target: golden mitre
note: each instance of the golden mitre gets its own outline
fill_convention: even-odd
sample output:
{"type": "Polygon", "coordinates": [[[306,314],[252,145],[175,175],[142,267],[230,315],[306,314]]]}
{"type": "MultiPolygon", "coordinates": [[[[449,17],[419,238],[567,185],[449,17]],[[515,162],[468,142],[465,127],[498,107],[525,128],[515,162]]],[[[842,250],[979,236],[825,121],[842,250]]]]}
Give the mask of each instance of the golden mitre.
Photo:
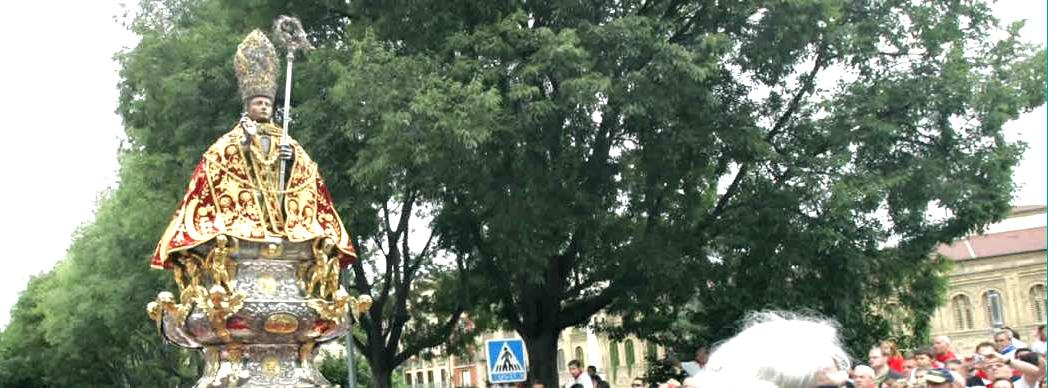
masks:
{"type": "Polygon", "coordinates": [[[234,59],[234,68],[242,98],[245,102],[249,99],[258,96],[265,96],[275,101],[280,63],[274,46],[266,36],[259,30],[255,29],[239,44],[234,59]]]}

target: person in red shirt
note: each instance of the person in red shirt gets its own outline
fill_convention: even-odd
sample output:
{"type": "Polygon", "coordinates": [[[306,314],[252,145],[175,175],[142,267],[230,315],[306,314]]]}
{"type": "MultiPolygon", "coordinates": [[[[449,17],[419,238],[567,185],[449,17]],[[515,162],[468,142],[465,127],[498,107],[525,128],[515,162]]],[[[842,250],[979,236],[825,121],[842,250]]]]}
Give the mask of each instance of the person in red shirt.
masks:
{"type": "Polygon", "coordinates": [[[898,349],[894,341],[888,340],[883,340],[880,344],[883,354],[886,355],[889,368],[899,373],[904,373],[904,359],[898,349]]]}
{"type": "Polygon", "coordinates": [[[932,350],[933,355],[938,362],[944,365],[950,360],[957,359],[956,355],[952,351],[951,343],[949,337],[944,335],[933,337],[932,350]]]}

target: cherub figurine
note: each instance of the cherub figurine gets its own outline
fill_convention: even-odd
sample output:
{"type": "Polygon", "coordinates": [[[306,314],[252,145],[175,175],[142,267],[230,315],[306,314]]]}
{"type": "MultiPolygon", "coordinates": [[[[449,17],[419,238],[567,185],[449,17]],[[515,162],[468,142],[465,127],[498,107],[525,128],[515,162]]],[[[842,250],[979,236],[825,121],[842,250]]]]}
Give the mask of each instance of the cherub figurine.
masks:
{"type": "Polygon", "coordinates": [[[334,245],[331,239],[327,238],[323,240],[322,247],[321,248],[327,258],[324,264],[327,268],[325,282],[325,287],[322,287],[321,296],[322,298],[333,297],[336,292],[340,288],[339,281],[340,267],[338,259],[336,257],[328,255],[334,245]]]}
{"type": "Polygon", "coordinates": [[[209,291],[207,302],[207,315],[213,329],[219,337],[227,341],[230,335],[226,327],[226,320],[241,309],[245,298],[243,294],[237,293],[227,294],[224,288],[218,285],[214,285],[209,291]]]}
{"type": "Polygon", "coordinates": [[[179,304],[175,302],[174,294],[164,291],[159,293],[155,301],[151,302],[147,305],[147,313],[150,318],[156,322],[159,330],[164,313],[171,316],[178,326],[182,326],[192,307],[190,304],[179,304]]]}
{"type": "Polygon", "coordinates": [[[307,300],[307,305],[315,311],[324,319],[332,321],[338,324],[344,321],[350,305],[354,300],[344,289],[339,289],[334,294],[332,303],[324,300],[313,299],[307,300]]]}
{"type": "Polygon", "coordinates": [[[329,257],[328,253],[333,246],[332,240],[326,238],[322,240],[321,247],[314,249],[314,264],[312,267],[312,274],[309,281],[306,286],[306,291],[307,297],[313,295],[315,289],[318,291],[317,297],[323,299],[328,299],[338,288],[338,275],[339,265],[336,257],[329,257]]]}
{"type": "Polygon", "coordinates": [[[175,273],[177,282],[183,287],[181,291],[179,300],[182,305],[190,306],[194,303],[202,304],[203,298],[207,293],[205,288],[201,285],[200,274],[200,259],[194,255],[187,254],[183,256],[181,261],[185,267],[184,271],[179,271],[175,273]],[[180,279],[184,273],[188,279],[188,285],[183,286],[185,281],[180,279]]]}
{"type": "Polygon", "coordinates": [[[215,239],[216,244],[207,258],[204,265],[209,269],[212,277],[213,284],[222,286],[227,293],[232,292],[230,285],[231,278],[230,271],[230,256],[231,250],[228,246],[228,238],[224,235],[220,234],[215,239]]]}

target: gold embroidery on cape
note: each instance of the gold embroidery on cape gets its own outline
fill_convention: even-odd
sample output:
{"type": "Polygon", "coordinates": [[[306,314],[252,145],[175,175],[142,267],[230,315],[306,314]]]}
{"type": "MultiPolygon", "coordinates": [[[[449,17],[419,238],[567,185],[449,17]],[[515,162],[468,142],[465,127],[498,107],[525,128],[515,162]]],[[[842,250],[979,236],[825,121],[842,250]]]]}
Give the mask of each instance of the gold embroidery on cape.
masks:
{"type": "Polygon", "coordinates": [[[218,234],[223,234],[233,239],[263,242],[282,236],[293,242],[297,242],[326,237],[331,238],[342,254],[352,255],[352,248],[339,216],[327,195],[316,165],[296,141],[288,139],[294,151],[287,187],[283,191],[277,188],[279,163],[279,126],[269,123],[262,123],[256,136],[245,146],[245,134],[238,124],[229,132],[224,135],[204,153],[198,172],[194,173],[185,196],[156,249],[160,264],[166,261],[169,255],[190,249],[205,243],[218,234]],[[263,133],[270,137],[267,149],[263,150],[259,138],[263,133]],[[283,194],[283,208],[279,201],[283,194]]]}

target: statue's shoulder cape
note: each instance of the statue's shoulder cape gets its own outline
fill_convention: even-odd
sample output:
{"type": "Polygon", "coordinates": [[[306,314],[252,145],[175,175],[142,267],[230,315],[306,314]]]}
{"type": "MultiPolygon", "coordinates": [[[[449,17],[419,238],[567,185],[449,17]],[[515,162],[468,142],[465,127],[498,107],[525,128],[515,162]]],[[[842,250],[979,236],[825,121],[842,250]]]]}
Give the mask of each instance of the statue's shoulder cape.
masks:
{"type": "Polygon", "coordinates": [[[329,236],[334,242],[343,268],[357,258],[349,235],[336,211],[330,194],[319,173],[315,164],[297,142],[289,141],[295,149],[292,171],[284,193],[284,205],[286,216],[279,235],[275,236],[265,225],[261,206],[256,199],[256,188],[250,177],[246,162],[240,148],[245,138],[240,127],[236,127],[207,149],[191,176],[186,192],[156,248],[150,264],[155,268],[170,268],[170,255],[204,244],[220,234],[243,240],[265,242],[275,237],[285,237],[295,243],[329,236]]]}

